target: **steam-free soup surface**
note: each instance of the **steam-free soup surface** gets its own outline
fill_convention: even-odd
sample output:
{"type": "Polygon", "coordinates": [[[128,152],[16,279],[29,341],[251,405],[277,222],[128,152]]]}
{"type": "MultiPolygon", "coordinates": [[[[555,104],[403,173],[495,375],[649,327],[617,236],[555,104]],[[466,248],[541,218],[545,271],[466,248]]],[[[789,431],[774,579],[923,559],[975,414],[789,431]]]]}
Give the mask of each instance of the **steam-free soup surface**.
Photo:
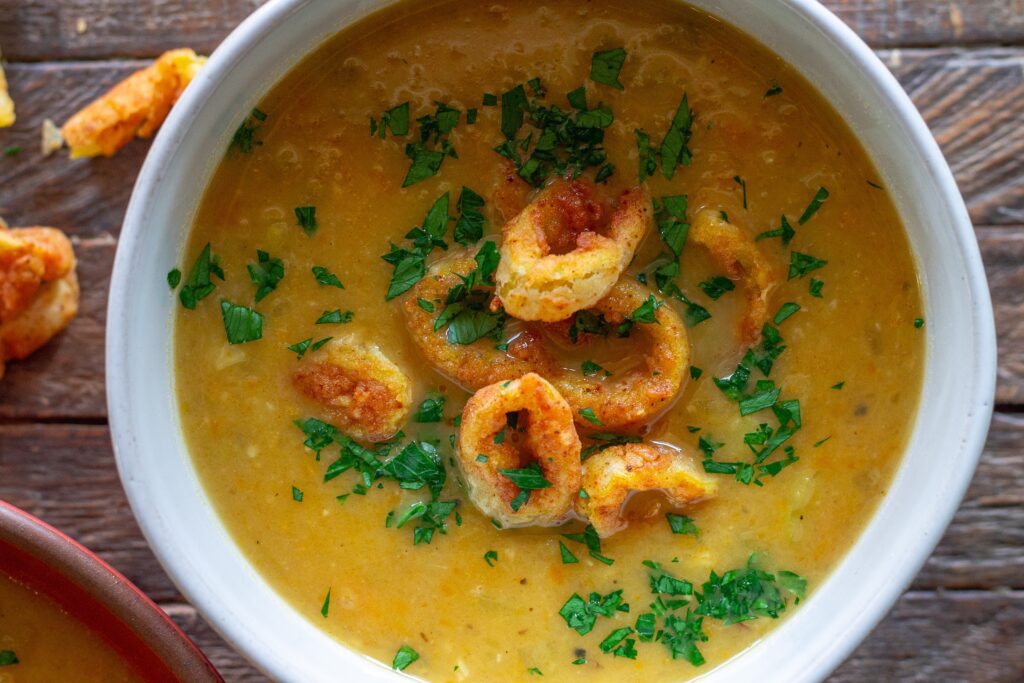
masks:
{"type": "MultiPolygon", "coordinates": [[[[646,559],[701,589],[711,573],[746,567],[750,556],[765,572],[792,571],[807,580],[809,597],[850,547],[889,486],[917,406],[923,351],[921,301],[912,254],[889,197],[859,144],[834,111],[791,69],[744,34],[680,4],[653,1],[593,2],[518,0],[514,2],[402,3],[364,20],[327,42],[264,97],[212,178],[182,261],[185,274],[208,242],[225,274],[212,295],[177,313],[175,359],[182,426],[203,484],[239,546],[263,576],[310,621],[343,643],[390,665],[401,645],[419,654],[405,672],[432,681],[526,681],[542,672],[547,680],[681,680],[706,671],[751,645],[779,622],[766,616],[736,624],[705,616],[702,667],[671,656],[666,644],[635,639],[636,658],[601,651],[600,643],[617,628],[632,626],[653,601],[646,559]],[[379,258],[421,223],[438,196],[450,192],[452,216],[463,186],[483,196],[486,238],[500,241],[502,188],[527,202],[530,190],[493,148],[502,143],[500,95],[538,76],[546,93],[540,102],[571,111],[565,95],[584,84],[589,108],[603,103],[615,114],[604,141],[614,171],[595,191],[609,203],[638,180],[637,128],[659,145],[685,92],[693,112],[691,160],[668,179],[659,170],[644,180],[655,198],[687,194],[689,220],[703,207],[723,212],[749,236],[779,228],[784,215],[796,234],[787,245],[778,235],[755,242],[781,274],[769,300],[772,313],[793,302],[801,309],[774,325],[786,346],[770,371],[783,400],[800,400],[803,427],[785,443],[799,460],[753,484],[717,473],[718,496],[676,512],[691,517],[700,533],[673,534],[657,494],[630,502],[631,526],[605,541],[597,558],[581,543],[561,537],[584,526],[499,530],[469,503],[452,463],[449,437],[468,394],[431,368],[408,335],[398,299],[384,301],[394,269],[379,258]],[[325,482],[325,470],[339,455],[334,443],[317,459],[293,421],[326,416],[295,391],[291,376],[300,360],[287,346],[346,333],[375,343],[413,380],[414,406],[430,396],[445,397],[442,423],[408,423],[404,439],[435,439],[448,472],[443,500],[459,500],[460,526],[449,516],[447,533],[414,545],[413,524],[395,528],[411,504],[430,497],[383,480],[364,490],[353,470],[325,482]],[[370,118],[408,100],[412,118],[435,113],[437,101],[461,111],[459,123],[446,137],[456,151],[434,175],[403,188],[410,162],[403,145],[417,140],[415,119],[408,135],[370,135],[370,118]],[[571,595],[619,591],[631,610],[597,617],[593,631],[581,637],[558,613],[571,595]],[[264,315],[261,340],[228,344],[220,304],[223,299],[264,315]],[[259,302],[246,266],[257,262],[257,249],[283,261],[285,277],[259,302]],[[620,89],[589,79],[593,52],[625,47],[620,89]],[[793,251],[828,263],[787,280],[793,251]],[[295,207],[315,207],[316,231],[309,237],[297,221],[295,207]],[[320,284],[310,271],[325,266],[345,288],[320,284]],[[352,311],[349,322],[314,324],[323,313],[352,311]],[[815,213],[799,222],[821,187],[829,193],[815,213]],[[500,106],[483,106],[484,93],[497,94],[500,106]],[[579,561],[564,564],[560,541],[579,561]]],[[[721,274],[702,247],[684,247],[678,283],[686,296],[712,314],[703,322],[678,299],[666,302],[689,316],[694,376],[670,411],[644,432],[644,438],[677,447],[701,462],[700,437],[720,446],[713,457],[722,462],[753,462],[744,436],[779,424],[770,409],[745,416],[713,380],[732,374],[746,350],[736,332],[744,301],[739,287],[713,299],[698,284],[721,274]]],[[[646,350],[615,337],[566,355],[567,368],[589,359],[616,373],[646,350]]],[[[634,277],[668,249],[652,230],[625,277],[634,277]]],[[[785,590],[786,615],[801,608],[785,590]]],[[[456,251],[449,224],[445,241],[456,251]]]]}
{"type": "Polygon", "coordinates": [[[83,683],[132,683],[143,680],[114,650],[76,618],[68,614],[50,599],[0,573],[0,683],[51,683],[55,681],[79,681],[83,683]]]}

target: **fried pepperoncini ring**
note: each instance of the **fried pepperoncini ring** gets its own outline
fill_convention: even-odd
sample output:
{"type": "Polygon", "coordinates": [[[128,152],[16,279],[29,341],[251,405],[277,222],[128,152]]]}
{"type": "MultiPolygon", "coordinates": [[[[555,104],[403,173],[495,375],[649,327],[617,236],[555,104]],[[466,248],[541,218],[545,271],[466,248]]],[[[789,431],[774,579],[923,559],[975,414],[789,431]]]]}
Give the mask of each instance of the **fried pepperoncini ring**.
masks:
{"type": "Polygon", "coordinates": [[[585,493],[578,496],[575,502],[577,514],[589,520],[600,537],[605,538],[625,529],[630,524],[623,514],[623,507],[632,493],[644,491],[662,491],[671,503],[680,506],[713,496],[717,490],[715,482],[704,476],[688,456],[663,447],[645,443],[638,443],[610,447],[583,462],[582,488],[585,493]]]}
{"type": "Polygon", "coordinates": [[[763,325],[769,319],[768,296],[776,281],[776,271],[757,247],[753,239],[736,226],[723,219],[719,211],[704,209],[699,212],[689,232],[689,240],[705,247],[718,267],[722,269],[729,278],[741,281],[746,301],[746,311],[740,323],[740,338],[746,345],[758,343],[763,325]]]}
{"type": "MultiPolygon", "coordinates": [[[[581,411],[589,409],[605,429],[619,429],[636,427],[648,422],[669,406],[682,387],[689,359],[689,344],[685,326],[672,308],[665,304],[655,311],[656,323],[633,324],[629,337],[649,342],[650,349],[640,366],[611,378],[589,377],[565,368],[544,348],[541,336],[529,329],[510,340],[507,351],[498,350],[489,338],[467,345],[449,344],[444,329],[434,330],[435,313],[426,312],[417,302],[421,299],[432,302],[443,302],[449,290],[463,282],[458,275],[467,275],[476,265],[472,258],[453,257],[434,265],[403,303],[407,326],[413,339],[431,364],[442,373],[469,390],[475,390],[492,383],[519,377],[528,372],[537,372],[549,380],[568,401],[578,422],[585,426],[593,426],[581,416],[581,411]]],[[[620,324],[649,298],[651,291],[633,279],[623,277],[592,310],[601,313],[610,324],[620,324]]]]}
{"type": "Polygon", "coordinates": [[[163,122],[171,108],[206,60],[190,49],[178,49],[166,52],[151,65],[134,73],[116,85],[104,95],[73,115],[61,128],[64,140],[69,145],[72,158],[112,155],[127,144],[134,137],[147,138],[152,136],[163,122]]]}
{"type": "Polygon", "coordinates": [[[412,403],[411,381],[400,368],[382,353],[377,345],[361,341],[353,334],[330,341],[324,348],[308,355],[293,373],[293,384],[302,394],[324,407],[331,422],[353,438],[375,442],[384,441],[394,436],[406,422],[412,403]]]}
{"type": "Polygon", "coordinates": [[[647,190],[638,187],[624,192],[608,222],[607,236],[595,231],[602,213],[601,206],[590,200],[592,185],[579,181],[560,181],[544,190],[522,211],[504,226],[501,259],[496,273],[497,293],[507,313],[521,320],[551,322],[562,321],[577,311],[591,307],[607,294],[632,259],[636,249],[652,223],[652,204],[647,190]],[[559,246],[572,248],[565,253],[557,253],[559,246]]]}
{"type": "Polygon", "coordinates": [[[534,525],[556,525],[566,520],[579,493],[581,470],[580,461],[581,443],[574,427],[572,409],[552,385],[537,373],[527,373],[518,379],[503,381],[483,387],[470,398],[464,409],[458,435],[458,460],[472,502],[483,512],[507,527],[534,525]],[[502,471],[522,471],[528,457],[535,461],[543,478],[541,485],[533,488],[521,487],[502,471]],[[518,415],[515,432],[511,435],[507,417],[510,413],[518,415]]]}

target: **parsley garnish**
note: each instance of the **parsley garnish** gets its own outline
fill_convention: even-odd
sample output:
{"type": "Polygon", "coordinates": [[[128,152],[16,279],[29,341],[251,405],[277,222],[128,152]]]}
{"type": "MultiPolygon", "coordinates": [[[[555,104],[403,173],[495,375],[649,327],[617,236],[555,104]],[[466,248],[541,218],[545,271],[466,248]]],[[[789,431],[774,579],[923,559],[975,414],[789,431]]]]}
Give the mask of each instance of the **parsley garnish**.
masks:
{"type": "Polygon", "coordinates": [[[680,257],[687,237],[690,225],[686,223],[687,195],[662,196],[661,207],[667,216],[658,221],[658,233],[677,259],[680,257]]]}
{"type": "Polygon", "coordinates": [[[485,220],[481,210],[484,205],[484,199],[470,188],[463,186],[457,203],[457,209],[460,214],[454,229],[454,237],[455,241],[465,246],[473,244],[482,239],[485,220]]]}
{"type": "Polygon", "coordinates": [[[525,467],[514,469],[498,469],[498,472],[504,476],[521,489],[526,490],[536,490],[550,487],[554,484],[545,479],[542,471],[537,463],[531,463],[525,467]]]}
{"type": "Polygon", "coordinates": [[[629,626],[625,626],[615,630],[606,637],[599,645],[600,649],[605,653],[612,652],[616,656],[622,656],[632,659],[636,659],[637,653],[634,647],[635,639],[627,639],[627,636],[633,633],[633,628],[629,626]]]}
{"type": "Polygon", "coordinates": [[[537,667],[530,667],[527,671],[529,674],[534,675],[543,676],[543,672],[537,667]]]}
{"type": "Polygon", "coordinates": [[[312,266],[312,272],[317,282],[323,285],[336,287],[343,290],[345,288],[343,284],[336,275],[332,273],[326,268],[322,266],[312,266]]]}
{"type": "Polygon", "coordinates": [[[657,151],[650,143],[650,135],[639,129],[635,129],[634,132],[636,138],[638,153],[638,172],[639,182],[643,183],[647,177],[654,175],[658,168],[657,157],[657,151]]]}
{"type": "Polygon", "coordinates": [[[234,134],[229,147],[236,147],[243,153],[247,154],[253,151],[254,146],[263,145],[262,141],[256,139],[255,134],[267,117],[267,115],[256,107],[251,112],[250,116],[241,124],[234,134]]]}
{"type": "Polygon", "coordinates": [[[809,255],[793,251],[791,255],[790,265],[787,279],[791,280],[797,277],[802,277],[815,270],[824,267],[828,262],[809,255]]]}
{"type": "Polygon", "coordinates": [[[213,292],[215,286],[210,279],[211,273],[224,281],[224,272],[218,264],[217,259],[211,256],[211,245],[207,243],[191,268],[187,281],[179,293],[179,298],[183,306],[188,309],[195,309],[197,302],[201,300],[213,292]]]}
{"type": "Polygon", "coordinates": [[[695,594],[699,605],[695,613],[721,620],[727,625],[767,616],[774,619],[786,608],[786,600],[782,594],[782,590],[795,596],[797,602],[806,595],[806,580],[792,572],[780,571],[774,575],[756,568],[755,555],[751,555],[745,568],[727,571],[721,577],[712,571],[709,580],[702,585],[702,592],[695,594]]]}
{"type": "Polygon", "coordinates": [[[304,206],[302,207],[296,207],[294,211],[298,224],[309,237],[313,236],[317,230],[318,226],[316,216],[316,206],[304,206]]]}
{"type": "Polygon", "coordinates": [[[695,380],[701,378],[699,377],[703,374],[703,370],[701,368],[691,365],[689,369],[690,374],[691,378],[695,380]]]}
{"type": "Polygon", "coordinates": [[[414,421],[418,423],[426,423],[441,422],[445,400],[443,396],[427,397],[421,404],[414,416],[414,421]]]}
{"type": "Polygon", "coordinates": [[[333,338],[332,336],[329,336],[315,342],[311,347],[311,351],[316,351],[323,346],[333,338]]]}
{"type": "Polygon", "coordinates": [[[493,567],[495,562],[498,560],[498,552],[494,550],[490,550],[485,553],[483,557],[488,566],[493,567]]]}
{"type": "Polygon", "coordinates": [[[413,649],[406,645],[402,645],[397,652],[393,660],[392,668],[399,671],[403,671],[412,663],[419,659],[420,655],[413,649]]]}
{"type": "Polygon", "coordinates": [[[745,180],[738,175],[733,177],[734,182],[741,186],[742,190],[742,204],[744,209],[748,209],[747,202],[747,188],[745,180]]]}
{"type": "Polygon", "coordinates": [[[699,531],[693,519],[689,517],[669,512],[666,516],[668,522],[672,533],[679,535],[688,535],[699,536],[699,531]]]}
{"type": "Polygon", "coordinates": [[[580,562],[577,558],[562,541],[559,541],[561,560],[563,564],[572,564],[580,562]]]}
{"type": "Polygon", "coordinates": [[[278,258],[271,258],[267,252],[257,249],[257,263],[248,265],[247,269],[251,280],[257,287],[255,301],[259,301],[273,291],[284,276],[284,262],[278,258]]]}
{"type": "Polygon", "coordinates": [[[780,219],[780,227],[760,233],[756,236],[755,240],[765,239],[775,237],[780,237],[783,246],[787,246],[795,235],[795,230],[788,221],[785,215],[782,215],[780,219]]]}
{"type": "Polygon", "coordinates": [[[259,313],[252,309],[232,303],[222,298],[221,303],[222,318],[229,344],[239,344],[258,340],[262,338],[262,332],[263,316],[259,313]]]}
{"type": "Polygon", "coordinates": [[[436,247],[447,249],[447,244],[442,238],[447,232],[449,199],[449,193],[446,192],[435,200],[428,212],[421,227],[415,227],[406,234],[406,238],[413,242],[413,249],[400,248],[392,245],[390,251],[381,258],[394,267],[391,281],[384,299],[391,300],[414,286],[426,273],[425,258],[436,247]]]}
{"type": "Polygon", "coordinates": [[[819,209],[824,201],[829,197],[829,193],[825,187],[820,187],[805,210],[798,220],[798,224],[802,225],[808,221],[819,209]]]}
{"type": "MultiPolygon", "coordinates": [[[[600,554],[601,548],[601,543],[600,538],[592,525],[588,524],[582,533],[562,534],[562,536],[568,540],[587,545],[591,557],[607,565],[612,565],[615,561],[600,554]]],[[[627,609],[622,611],[628,611],[628,606],[627,609]]]]}
{"type": "Polygon", "coordinates": [[[587,438],[599,442],[583,449],[581,453],[581,460],[585,460],[595,453],[603,451],[613,446],[631,443],[639,443],[643,441],[642,437],[635,436],[621,435],[609,432],[596,432],[587,435],[587,438]]]}
{"type": "Polygon", "coordinates": [[[603,372],[606,377],[612,376],[612,373],[607,370],[600,365],[590,360],[585,360],[581,365],[581,369],[584,375],[588,376],[603,372]]]}
{"type": "Polygon", "coordinates": [[[592,58],[590,78],[595,82],[610,86],[619,90],[623,90],[625,86],[618,80],[619,74],[627,56],[626,50],[622,47],[609,50],[594,52],[592,58]]]}
{"type": "Polygon", "coordinates": [[[766,98],[778,95],[782,93],[783,91],[782,87],[778,83],[777,81],[773,80],[771,82],[771,87],[765,92],[764,97],[766,98]]]}
{"type": "Polygon", "coordinates": [[[604,424],[598,417],[595,413],[592,408],[584,408],[579,411],[579,415],[585,419],[589,422],[597,426],[604,426],[604,424]]]}
{"type": "Polygon", "coordinates": [[[659,151],[661,172],[666,179],[672,179],[678,166],[689,166],[693,157],[688,145],[692,134],[692,123],[694,116],[688,104],[688,96],[684,94],[662,143],[659,151]]]}
{"type": "Polygon", "coordinates": [[[582,636],[590,632],[596,623],[598,615],[608,618],[613,617],[616,611],[629,612],[629,605],[622,602],[622,595],[623,591],[619,589],[604,596],[592,591],[586,601],[575,592],[560,609],[559,614],[565,621],[568,626],[582,636]]]}
{"type": "Polygon", "coordinates": [[[3,153],[5,157],[13,157],[21,153],[24,149],[20,146],[14,145],[5,148],[3,153]]]}
{"type": "Polygon", "coordinates": [[[0,650],[0,666],[6,666],[18,664],[19,660],[13,650],[0,650]]]}
{"type": "Polygon", "coordinates": [[[176,289],[181,280],[182,276],[181,272],[178,268],[174,268],[168,272],[166,279],[169,287],[172,290],[176,289]]]}
{"type": "Polygon", "coordinates": [[[329,610],[331,594],[332,589],[329,588],[323,602],[321,610],[321,614],[323,618],[327,618],[329,610]]]}
{"type": "Polygon", "coordinates": [[[302,491],[293,485],[291,488],[293,501],[298,502],[302,502],[304,495],[302,491]]]}
{"type": "Polygon", "coordinates": [[[832,389],[837,390],[842,390],[845,384],[845,381],[841,381],[831,386],[832,389]]]}
{"type": "Polygon", "coordinates": [[[313,338],[309,338],[300,342],[287,346],[287,349],[296,353],[298,358],[301,359],[309,348],[313,341],[313,338]]]}
{"type": "Polygon", "coordinates": [[[817,298],[822,298],[821,290],[824,284],[823,281],[812,278],[809,284],[809,291],[811,295],[817,298]]]}
{"type": "Polygon", "coordinates": [[[433,303],[425,299],[421,298],[417,298],[417,304],[420,308],[428,313],[432,313],[435,311],[435,307],[433,303]]]}
{"type": "Polygon", "coordinates": [[[656,310],[664,305],[665,301],[660,301],[652,294],[636,309],[630,314],[629,319],[635,323],[657,324],[656,310]]]}
{"type": "Polygon", "coordinates": [[[801,309],[800,305],[792,302],[787,302],[782,305],[776,314],[773,319],[774,324],[778,325],[801,309]]]}
{"type": "Polygon", "coordinates": [[[735,284],[729,278],[722,276],[714,276],[708,280],[700,282],[698,286],[711,300],[716,300],[726,293],[735,289],[735,284]]]}
{"type": "Polygon", "coordinates": [[[332,311],[324,311],[320,317],[315,322],[315,324],[341,324],[350,322],[354,318],[354,313],[351,311],[346,311],[343,313],[339,308],[332,311]]]}
{"type": "Polygon", "coordinates": [[[914,321],[914,327],[918,329],[921,329],[924,325],[924,319],[922,318],[916,318],[914,321]]]}
{"type": "Polygon", "coordinates": [[[393,136],[405,136],[409,133],[410,110],[409,102],[405,102],[385,111],[381,114],[381,118],[379,126],[374,118],[370,116],[370,133],[372,137],[376,133],[381,139],[385,139],[386,135],[386,131],[390,131],[393,136]]]}

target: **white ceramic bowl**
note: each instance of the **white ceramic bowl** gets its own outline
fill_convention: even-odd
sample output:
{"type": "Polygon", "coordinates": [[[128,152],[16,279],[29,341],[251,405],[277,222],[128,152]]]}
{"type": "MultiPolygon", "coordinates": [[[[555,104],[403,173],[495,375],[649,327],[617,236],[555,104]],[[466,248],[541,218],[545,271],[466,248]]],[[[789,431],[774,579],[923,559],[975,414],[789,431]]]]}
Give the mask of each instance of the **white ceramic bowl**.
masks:
{"type": "MultiPolygon", "coordinates": [[[[862,142],[895,201],[912,243],[926,299],[927,358],[922,400],[910,444],[888,495],[859,539],[827,581],[778,628],[745,652],[705,675],[704,681],[819,681],[844,660],[901,595],[941,537],[972,476],[990,421],[996,366],[994,327],[988,290],[972,226],[946,162],[917,111],[887,69],[848,27],[813,0],[696,0],[692,2],[754,36],[794,66],[832,102],[862,142]]],[[[291,608],[250,566],[218,518],[195,473],[181,435],[175,400],[171,347],[174,297],[169,296],[163,274],[180,261],[189,228],[205,187],[239,121],[279,79],[327,37],[387,2],[371,0],[272,0],[243,23],[220,46],[164,124],[141,171],[126,216],[115,263],[108,315],[107,364],[109,414],[120,475],[140,526],[172,580],[224,638],[269,675],[286,681],[392,681],[399,675],[336,642],[291,608]]]]}

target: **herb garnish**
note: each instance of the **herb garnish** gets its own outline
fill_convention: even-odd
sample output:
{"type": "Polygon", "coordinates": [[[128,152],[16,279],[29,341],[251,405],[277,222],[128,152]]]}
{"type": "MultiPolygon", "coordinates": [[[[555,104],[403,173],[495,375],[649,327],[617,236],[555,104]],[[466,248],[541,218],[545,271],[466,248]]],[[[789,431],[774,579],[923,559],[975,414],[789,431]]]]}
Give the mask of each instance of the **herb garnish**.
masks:
{"type": "Polygon", "coordinates": [[[393,660],[392,668],[396,670],[403,671],[411,664],[421,657],[414,649],[406,645],[402,645],[397,652],[393,660]]]}
{"type": "Polygon", "coordinates": [[[258,340],[262,338],[262,332],[263,316],[259,313],[252,309],[232,303],[222,298],[221,303],[222,318],[229,344],[239,344],[258,340]]]}
{"type": "Polygon", "coordinates": [[[291,488],[292,496],[293,501],[298,502],[302,502],[304,495],[302,491],[293,485],[291,488]]]}
{"type": "Polygon", "coordinates": [[[258,302],[274,290],[284,275],[285,270],[283,261],[278,258],[271,258],[267,252],[257,249],[257,264],[248,264],[247,269],[251,280],[258,287],[254,300],[258,302]]]}
{"type": "Polygon", "coordinates": [[[455,241],[465,246],[473,244],[482,239],[485,220],[481,210],[485,204],[484,199],[470,188],[463,186],[457,203],[457,209],[460,214],[454,229],[454,237],[455,241]]]}
{"type": "Polygon", "coordinates": [[[924,325],[924,319],[922,318],[916,318],[914,321],[914,327],[918,329],[921,329],[924,325]]]}
{"type": "Polygon", "coordinates": [[[312,337],[307,339],[293,344],[286,347],[287,349],[296,353],[298,358],[301,359],[309,348],[313,341],[312,337]]]}
{"type": "Polygon", "coordinates": [[[801,309],[800,305],[792,302],[787,302],[782,305],[776,314],[773,319],[774,324],[778,325],[801,309]]]}
{"type": "Polygon", "coordinates": [[[795,230],[788,221],[784,213],[780,219],[780,227],[760,233],[756,236],[755,240],[768,239],[766,238],[780,237],[783,246],[787,246],[796,234],[795,230]]]}
{"type": "Polygon", "coordinates": [[[420,405],[413,418],[416,423],[426,423],[441,422],[445,400],[443,396],[427,397],[420,405]]]}
{"type": "Polygon", "coordinates": [[[698,286],[711,300],[716,300],[726,293],[735,290],[735,284],[729,278],[722,276],[714,276],[708,280],[700,282],[698,286]]]}
{"type": "Polygon", "coordinates": [[[614,560],[601,554],[601,540],[593,526],[594,525],[588,524],[582,533],[562,534],[563,538],[575,542],[585,544],[591,557],[607,565],[613,564],[614,560]]]}
{"type": "Polygon", "coordinates": [[[322,266],[312,266],[312,273],[319,284],[327,286],[332,286],[341,289],[345,288],[343,284],[336,275],[332,273],[326,268],[322,266]]]}
{"type": "Polygon", "coordinates": [[[792,251],[788,275],[788,281],[798,277],[802,277],[815,270],[824,267],[828,262],[809,255],[794,251],[792,251]]]}
{"type": "Polygon", "coordinates": [[[304,206],[302,207],[296,207],[294,211],[298,224],[309,237],[313,236],[317,230],[318,226],[316,215],[316,206],[304,206]]]}
{"type": "Polygon", "coordinates": [[[494,562],[498,560],[498,552],[494,550],[490,550],[485,553],[483,557],[488,566],[492,567],[494,566],[494,562]]]}
{"type": "Polygon", "coordinates": [[[182,276],[181,272],[178,268],[174,268],[168,272],[166,279],[169,287],[172,290],[176,289],[181,280],[182,276]]]}
{"type": "Polygon", "coordinates": [[[414,227],[405,237],[414,243],[411,249],[395,247],[392,243],[389,253],[380,258],[392,265],[394,269],[385,300],[391,300],[414,286],[426,273],[425,258],[436,247],[447,249],[447,244],[442,238],[447,230],[447,224],[451,220],[448,214],[449,200],[449,193],[446,192],[435,200],[428,212],[421,227],[414,227]]]}
{"type": "Polygon", "coordinates": [[[562,541],[559,541],[561,560],[563,564],[572,564],[580,562],[577,558],[562,541]]]}
{"type": "Polygon", "coordinates": [[[447,326],[446,338],[449,344],[469,345],[484,337],[500,339],[506,318],[503,308],[493,312],[490,308],[494,278],[500,257],[495,242],[485,241],[474,257],[477,266],[467,276],[460,276],[461,282],[448,291],[445,302],[446,306],[433,322],[435,332],[447,326]]]}
{"type": "Polygon", "coordinates": [[[798,220],[798,224],[801,225],[805,224],[819,209],[824,201],[829,198],[829,193],[826,188],[820,186],[815,195],[798,220]]]}
{"type": "Polygon", "coordinates": [[[619,74],[627,56],[626,50],[622,47],[609,50],[593,52],[590,76],[591,80],[621,90],[625,89],[623,85],[618,79],[619,74]]]}
{"type": "Polygon", "coordinates": [[[381,113],[381,120],[379,125],[373,116],[370,117],[370,136],[377,135],[382,139],[385,139],[387,130],[394,136],[404,136],[408,134],[409,130],[409,110],[410,112],[409,102],[407,101],[381,113]]]}
{"type": "Polygon", "coordinates": [[[737,175],[732,178],[742,189],[742,204],[744,209],[748,209],[747,200],[747,188],[745,180],[738,175],[737,175]]]}
{"type": "Polygon", "coordinates": [[[597,432],[586,435],[586,438],[599,442],[583,449],[581,453],[581,460],[585,460],[594,454],[605,450],[613,446],[631,443],[639,443],[643,441],[642,437],[637,436],[623,435],[607,432],[597,432]]]}
{"type": "Polygon", "coordinates": [[[329,610],[332,589],[329,588],[323,602],[321,610],[321,614],[323,618],[327,618],[329,610]]]}
{"type": "Polygon", "coordinates": [[[217,258],[211,255],[211,245],[207,243],[191,268],[187,281],[179,293],[179,298],[183,306],[188,309],[195,309],[197,302],[212,293],[215,287],[210,278],[211,274],[224,280],[224,272],[218,263],[217,258]]]}
{"type": "Polygon", "coordinates": [[[692,535],[699,538],[699,530],[692,518],[682,515],[669,512],[666,516],[668,522],[672,533],[679,535],[692,535]]]}
{"type": "Polygon", "coordinates": [[[6,666],[18,664],[19,660],[13,650],[0,650],[0,666],[6,666]]]}
{"type": "Polygon", "coordinates": [[[659,152],[661,172],[666,179],[671,180],[678,166],[689,166],[692,159],[692,154],[688,146],[692,133],[692,124],[694,115],[688,104],[688,98],[685,92],[662,142],[659,152]]]}
{"type": "Polygon", "coordinates": [[[782,87],[773,78],[770,88],[764,93],[764,98],[775,96],[781,94],[783,91],[782,87]]]}
{"type": "Polygon", "coordinates": [[[590,360],[585,360],[581,365],[581,369],[584,376],[590,376],[599,373],[603,373],[607,377],[611,377],[612,373],[607,370],[600,365],[590,360]]]}
{"type": "Polygon", "coordinates": [[[229,148],[236,147],[243,153],[247,154],[253,151],[254,146],[263,145],[262,141],[256,139],[255,134],[262,124],[267,118],[267,114],[255,107],[251,112],[250,116],[246,118],[233,135],[229,148]]]}
{"type": "Polygon", "coordinates": [[[579,415],[589,422],[597,426],[604,426],[604,424],[598,417],[595,413],[593,409],[588,407],[580,410],[579,415]]]}
{"type": "Polygon", "coordinates": [[[560,609],[559,614],[565,621],[568,626],[582,636],[590,632],[596,623],[598,615],[608,618],[613,617],[616,611],[629,612],[629,605],[622,601],[623,590],[619,589],[604,596],[592,591],[586,601],[575,592],[560,609]]]}
{"type": "Polygon", "coordinates": [[[22,146],[13,145],[5,148],[3,152],[5,157],[13,157],[21,153],[23,150],[22,146]]]}
{"type": "Polygon", "coordinates": [[[341,324],[350,322],[354,318],[354,313],[351,311],[346,311],[343,313],[339,308],[332,311],[324,311],[320,317],[315,322],[315,324],[341,324]]]}

